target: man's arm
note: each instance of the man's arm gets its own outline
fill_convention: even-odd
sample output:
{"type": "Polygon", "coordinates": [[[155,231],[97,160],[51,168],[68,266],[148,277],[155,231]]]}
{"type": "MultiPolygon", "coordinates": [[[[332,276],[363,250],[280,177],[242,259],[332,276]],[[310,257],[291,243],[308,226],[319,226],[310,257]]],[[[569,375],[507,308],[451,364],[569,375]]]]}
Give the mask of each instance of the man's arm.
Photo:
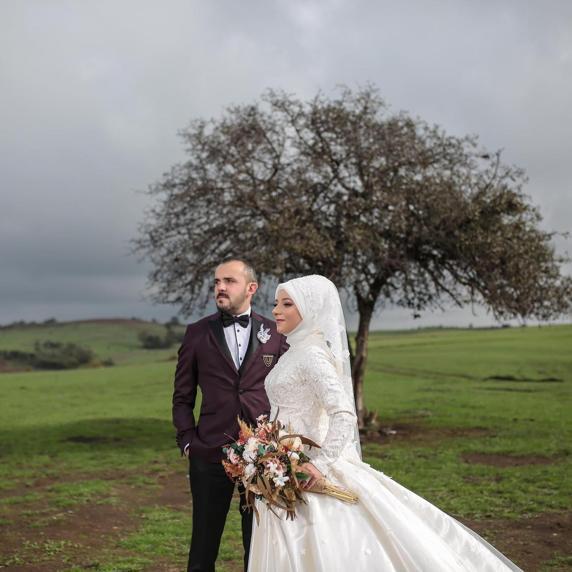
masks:
{"type": "Polygon", "coordinates": [[[174,383],[174,391],[172,401],[172,421],[177,431],[176,440],[182,455],[188,454],[188,448],[194,438],[195,428],[194,408],[197,394],[197,371],[195,353],[192,341],[192,327],[188,326],[179,350],[174,383]]]}

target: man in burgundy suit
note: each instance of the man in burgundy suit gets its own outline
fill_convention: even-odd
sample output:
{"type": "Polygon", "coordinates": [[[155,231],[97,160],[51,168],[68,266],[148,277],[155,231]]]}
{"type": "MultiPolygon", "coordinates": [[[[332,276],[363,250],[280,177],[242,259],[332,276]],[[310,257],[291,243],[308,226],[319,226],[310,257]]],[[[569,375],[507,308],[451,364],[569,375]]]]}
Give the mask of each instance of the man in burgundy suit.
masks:
{"type": "MultiPolygon", "coordinates": [[[[248,262],[242,259],[228,259],[215,269],[214,291],[216,304],[219,311],[188,326],[179,353],[175,376],[173,400],[173,423],[177,430],[177,443],[182,453],[189,458],[189,474],[193,505],[193,529],[187,571],[214,571],[221,538],[235,486],[226,475],[221,463],[223,456],[222,447],[238,437],[237,416],[254,425],[259,415],[270,413],[270,406],[264,388],[264,379],[288,346],[283,335],[277,333],[274,322],[251,311],[251,300],[258,287],[255,272],[248,262]],[[194,410],[198,386],[202,395],[199,421],[195,422],[194,410]]],[[[241,491],[240,513],[241,511],[245,571],[247,567],[252,525],[252,513],[244,508],[244,498],[241,491]]]]}

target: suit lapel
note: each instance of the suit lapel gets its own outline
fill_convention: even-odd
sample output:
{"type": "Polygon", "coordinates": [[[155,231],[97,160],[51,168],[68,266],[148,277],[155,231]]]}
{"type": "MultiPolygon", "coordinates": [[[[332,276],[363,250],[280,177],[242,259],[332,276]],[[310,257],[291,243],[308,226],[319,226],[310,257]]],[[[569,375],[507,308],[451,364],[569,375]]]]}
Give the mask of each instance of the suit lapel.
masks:
{"type": "Polygon", "coordinates": [[[237,371],[225,338],[224,331],[221,318],[217,317],[209,322],[210,329],[217,343],[218,348],[226,359],[229,364],[235,372],[237,371]]]}
{"type": "Polygon", "coordinates": [[[243,375],[247,368],[249,363],[258,350],[261,345],[258,339],[257,334],[263,322],[261,321],[252,313],[251,316],[251,329],[249,343],[246,354],[239,370],[240,374],[243,375]]]}

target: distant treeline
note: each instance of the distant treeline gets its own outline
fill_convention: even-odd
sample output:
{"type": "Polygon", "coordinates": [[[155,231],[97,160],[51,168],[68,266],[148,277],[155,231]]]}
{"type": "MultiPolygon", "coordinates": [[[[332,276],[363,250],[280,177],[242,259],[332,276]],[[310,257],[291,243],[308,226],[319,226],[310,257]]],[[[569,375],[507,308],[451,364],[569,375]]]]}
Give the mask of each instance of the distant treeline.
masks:
{"type": "MultiPolygon", "coordinates": [[[[37,369],[48,369],[52,370],[73,369],[91,363],[95,358],[94,352],[88,348],[83,347],[73,343],[65,343],[50,341],[45,341],[41,342],[37,341],[34,345],[34,351],[30,352],[15,350],[0,350],[0,359],[37,369]]],[[[103,365],[114,365],[110,360],[101,363],[103,365]]]]}
{"type": "MultiPolygon", "coordinates": [[[[54,317],[41,321],[32,321],[18,320],[4,325],[0,324],[0,330],[5,329],[24,328],[31,327],[44,326],[65,325],[70,323],[68,322],[60,322],[54,317]]],[[[172,327],[180,325],[179,319],[175,316],[173,317],[163,324],[167,327],[172,327]]],[[[149,322],[155,324],[159,324],[158,320],[154,318],[150,320],[146,320],[136,317],[132,317],[128,319],[133,322],[149,322]]],[[[98,321],[96,317],[93,321],[98,321]]],[[[88,322],[93,320],[83,320],[88,322]]]]}
{"type": "Polygon", "coordinates": [[[24,327],[49,326],[58,324],[58,321],[54,318],[50,318],[43,321],[29,321],[21,320],[15,321],[11,323],[3,325],[0,325],[0,329],[22,328],[24,327]]]}
{"type": "Polygon", "coordinates": [[[175,328],[178,324],[171,321],[165,325],[166,330],[164,335],[162,336],[156,333],[145,331],[139,333],[138,337],[144,349],[164,349],[172,347],[175,344],[181,344],[184,334],[184,330],[175,328]]]}

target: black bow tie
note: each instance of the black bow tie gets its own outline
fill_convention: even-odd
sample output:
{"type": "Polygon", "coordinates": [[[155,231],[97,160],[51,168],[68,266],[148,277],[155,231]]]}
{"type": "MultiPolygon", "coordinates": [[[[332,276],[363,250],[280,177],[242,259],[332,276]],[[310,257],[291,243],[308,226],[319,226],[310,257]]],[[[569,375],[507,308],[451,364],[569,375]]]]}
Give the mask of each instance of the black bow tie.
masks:
{"type": "Polygon", "coordinates": [[[247,314],[239,316],[233,316],[225,312],[221,312],[222,321],[223,323],[223,327],[227,327],[233,325],[231,324],[237,323],[244,328],[248,326],[250,318],[247,314]]]}

